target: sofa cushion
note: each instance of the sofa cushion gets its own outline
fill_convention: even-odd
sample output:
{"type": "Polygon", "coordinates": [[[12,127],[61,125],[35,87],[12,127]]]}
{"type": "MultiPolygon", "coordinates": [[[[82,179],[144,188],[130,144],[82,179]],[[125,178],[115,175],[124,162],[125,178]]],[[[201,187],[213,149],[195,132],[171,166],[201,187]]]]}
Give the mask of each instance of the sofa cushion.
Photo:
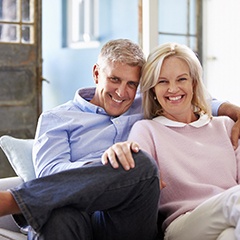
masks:
{"type": "Polygon", "coordinates": [[[35,178],[35,173],[33,164],[32,159],[32,153],[33,139],[20,139],[12,137],[12,136],[5,135],[0,137],[0,145],[7,158],[17,175],[23,179],[23,181],[28,181],[35,178]]]}
{"type": "Polygon", "coordinates": [[[0,240],[27,240],[27,236],[20,233],[14,232],[4,229],[0,228],[0,240]]]}

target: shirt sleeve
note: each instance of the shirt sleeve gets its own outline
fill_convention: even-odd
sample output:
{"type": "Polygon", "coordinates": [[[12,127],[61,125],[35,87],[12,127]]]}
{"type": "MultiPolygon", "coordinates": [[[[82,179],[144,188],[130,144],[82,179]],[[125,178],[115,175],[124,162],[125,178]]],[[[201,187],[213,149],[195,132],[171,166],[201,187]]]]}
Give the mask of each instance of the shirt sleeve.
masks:
{"type": "Polygon", "coordinates": [[[225,102],[226,101],[220,101],[214,98],[213,98],[211,102],[212,112],[213,116],[218,116],[218,110],[221,104],[225,102]]]}
{"type": "Polygon", "coordinates": [[[69,142],[68,131],[67,131],[69,123],[65,121],[58,116],[51,112],[47,112],[42,114],[39,119],[34,142],[32,154],[35,171],[37,177],[40,177],[50,175],[62,171],[75,168],[80,167],[86,163],[82,162],[71,162],[71,147],[69,142]]]}

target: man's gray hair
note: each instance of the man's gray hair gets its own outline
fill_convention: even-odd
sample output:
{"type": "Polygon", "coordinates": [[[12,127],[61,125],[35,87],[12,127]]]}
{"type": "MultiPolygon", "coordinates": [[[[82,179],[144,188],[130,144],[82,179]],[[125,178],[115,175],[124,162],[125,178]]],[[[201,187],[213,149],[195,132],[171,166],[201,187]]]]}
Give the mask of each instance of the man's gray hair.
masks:
{"type": "Polygon", "coordinates": [[[146,60],[143,52],[140,46],[137,44],[128,39],[115,39],[117,40],[112,40],[106,43],[102,48],[98,58],[98,65],[102,66],[102,68],[106,64],[110,62],[114,63],[115,62],[126,64],[132,66],[137,66],[142,67],[144,64],[146,60]]]}

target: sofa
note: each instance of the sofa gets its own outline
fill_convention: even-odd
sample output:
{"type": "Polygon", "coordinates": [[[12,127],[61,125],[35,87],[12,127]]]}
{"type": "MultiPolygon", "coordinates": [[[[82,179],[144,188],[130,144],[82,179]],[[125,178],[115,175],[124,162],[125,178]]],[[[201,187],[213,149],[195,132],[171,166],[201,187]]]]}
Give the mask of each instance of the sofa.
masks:
{"type": "MultiPolygon", "coordinates": [[[[34,179],[36,177],[32,160],[32,153],[33,139],[21,139],[6,135],[0,137],[0,146],[5,154],[8,160],[16,174],[16,177],[0,178],[0,191],[9,189],[21,184],[22,183],[34,179]]],[[[28,226],[20,227],[18,226],[16,220],[15,222],[17,216],[7,215],[9,216],[0,217],[0,240],[27,240],[27,230],[28,226]]],[[[160,233],[159,240],[163,239],[162,233],[160,233]]],[[[159,221],[159,225],[161,225],[161,221],[159,221]]]]}
{"type": "MultiPolygon", "coordinates": [[[[0,137],[0,146],[5,154],[8,160],[16,174],[16,177],[0,178],[0,190],[6,190],[13,187],[19,185],[24,182],[35,178],[35,174],[33,165],[32,160],[32,151],[33,139],[20,139],[5,135],[0,137]]],[[[8,216],[0,217],[0,240],[27,240],[27,229],[24,227],[20,228],[17,224],[13,216],[9,214],[8,216]]]]}

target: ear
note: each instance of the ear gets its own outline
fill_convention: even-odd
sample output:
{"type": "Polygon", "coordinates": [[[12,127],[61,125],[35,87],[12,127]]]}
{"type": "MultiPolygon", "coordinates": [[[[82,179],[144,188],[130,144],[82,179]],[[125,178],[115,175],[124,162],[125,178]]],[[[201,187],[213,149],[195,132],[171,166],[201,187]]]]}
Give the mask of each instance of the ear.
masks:
{"type": "Polygon", "coordinates": [[[192,88],[193,94],[195,94],[197,87],[198,84],[196,80],[192,82],[192,88]]]}
{"type": "Polygon", "coordinates": [[[95,84],[98,84],[99,71],[99,67],[98,64],[94,64],[93,69],[93,76],[95,84]]]}

